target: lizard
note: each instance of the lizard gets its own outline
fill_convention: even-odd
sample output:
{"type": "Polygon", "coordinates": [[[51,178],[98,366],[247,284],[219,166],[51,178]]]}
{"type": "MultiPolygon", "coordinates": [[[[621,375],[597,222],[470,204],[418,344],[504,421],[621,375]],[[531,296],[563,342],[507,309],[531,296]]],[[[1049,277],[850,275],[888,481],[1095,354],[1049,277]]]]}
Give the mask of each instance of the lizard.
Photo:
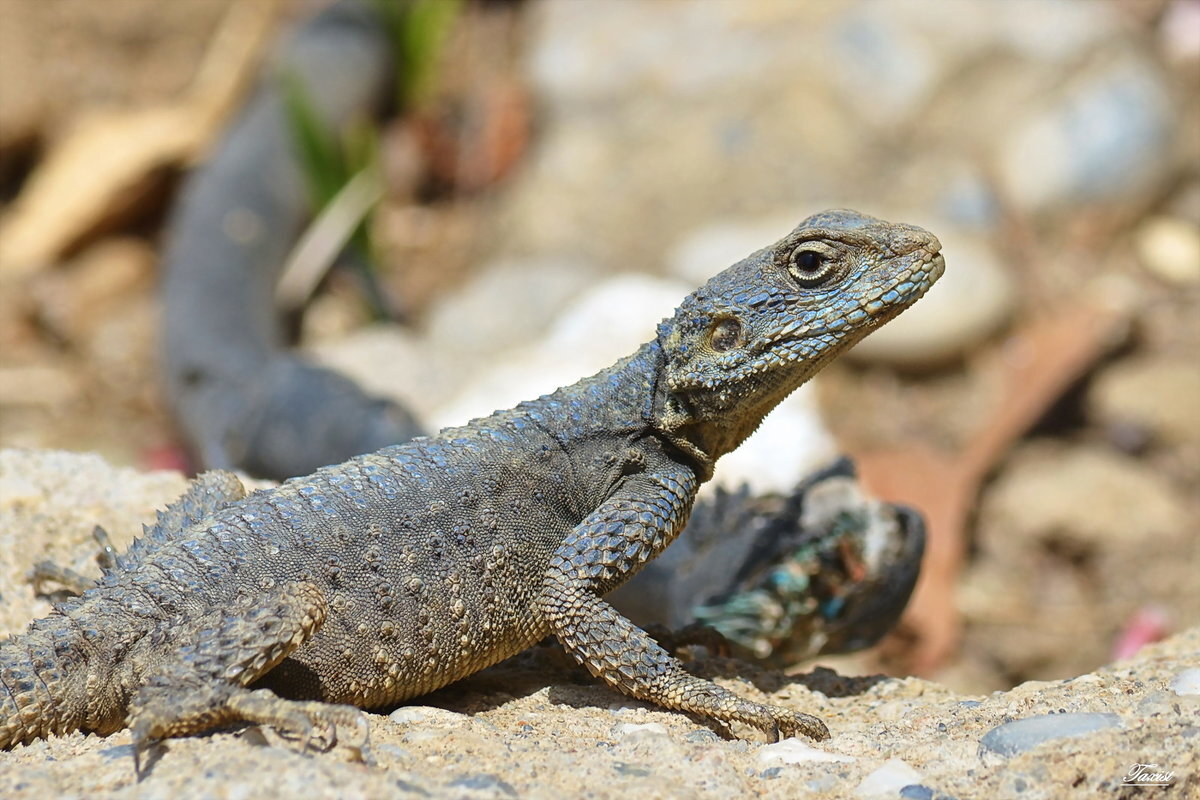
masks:
{"type": "Polygon", "coordinates": [[[914,303],[945,270],[939,240],[920,228],[837,209],[811,216],[784,238],[722,271],[686,298],[646,345],[596,375],[508,410],[376,451],[248,495],[232,472],[206,472],[123,554],[105,550],[98,583],[0,644],[0,749],[79,729],[105,735],[129,726],[135,758],[158,741],[241,721],[269,725],[308,748],[328,750],[349,732],[367,730],[360,708],[388,707],[447,685],[552,636],[592,674],[624,695],[728,725],[738,721],[773,736],[828,738],[827,726],[813,715],[749,700],[686,671],[680,662],[603,599],[667,546],[683,527],[701,482],[711,479],[716,461],[746,438],[773,406],[849,347],[914,303]]]}
{"type": "MultiPolygon", "coordinates": [[[[359,0],[341,0],[307,19],[279,43],[252,96],[205,160],[186,179],[168,228],[162,270],[164,395],[195,469],[234,469],[279,481],[425,433],[419,417],[394,398],[374,397],[351,379],[310,360],[289,345],[298,322],[274,300],[286,253],[294,246],[310,210],[303,187],[302,162],[287,115],[289,92],[303,91],[314,113],[331,132],[344,130],[350,122],[379,115],[397,59],[384,6],[359,0]]],[[[910,574],[921,557],[920,548],[884,548],[858,580],[851,579],[838,555],[875,528],[799,533],[798,500],[811,487],[805,486],[790,500],[738,491],[711,502],[703,496],[692,511],[690,523],[667,555],[623,587],[617,608],[637,624],[669,618],[676,628],[695,620],[693,609],[723,589],[734,605],[717,620],[710,612],[705,621],[740,643],[754,638],[753,655],[780,659],[869,645],[893,625],[911,590],[910,574]],[[821,580],[778,579],[771,591],[734,591],[731,575],[768,577],[777,565],[788,575],[821,571],[821,580]],[[778,538],[799,544],[803,552],[754,545],[778,538]],[[819,602],[833,575],[850,578],[819,602]]],[[[894,515],[903,535],[915,520],[884,508],[883,516],[894,515]]],[[[53,568],[38,564],[42,577],[62,576],[53,568]]]]}

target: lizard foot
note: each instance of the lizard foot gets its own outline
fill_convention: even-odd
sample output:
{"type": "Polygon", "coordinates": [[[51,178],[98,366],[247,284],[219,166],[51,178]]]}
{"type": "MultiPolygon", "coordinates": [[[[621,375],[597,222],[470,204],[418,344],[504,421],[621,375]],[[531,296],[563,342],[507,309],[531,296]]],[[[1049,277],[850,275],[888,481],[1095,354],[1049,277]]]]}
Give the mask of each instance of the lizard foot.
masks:
{"type": "Polygon", "coordinates": [[[313,701],[284,700],[265,688],[233,695],[228,702],[230,709],[242,720],[270,726],[282,738],[292,743],[301,751],[327,752],[337,747],[346,750],[353,760],[370,763],[369,728],[365,714],[357,707],[313,701]]]}
{"type": "MultiPolygon", "coordinates": [[[[97,580],[45,559],[35,564],[29,575],[29,579],[38,594],[48,594],[45,584],[58,584],[67,595],[80,595],[97,584],[97,580]]],[[[118,562],[116,552],[105,529],[96,524],[93,529],[92,535],[97,544],[96,560],[102,571],[106,573],[115,567],[118,562]]]]}
{"type": "Polygon", "coordinates": [[[819,719],[811,715],[793,711],[777,706],[763,706],[770,712],[775,724],[774,729],[776,741],[787,738],[803,735],[816,741],[820,741],[830,738],[830,733],[826,725],[819,719]]]}
{"type": "Polygon", "coordinates": [[[338,748],[344,750],[351,760],[373,764],[369,746],[369,727],[363,711],[351,706],[283,699],[266,689],[253,690],[227,686],[181,689],[152,686],[139,691],[131,708],[130,719],[136,770],[142,775],[141,756],[161,740],[207,731],[215,727],[236,722],[246,722],[270,726],[283,739],[300,751],[326,752],[338,748]]]}

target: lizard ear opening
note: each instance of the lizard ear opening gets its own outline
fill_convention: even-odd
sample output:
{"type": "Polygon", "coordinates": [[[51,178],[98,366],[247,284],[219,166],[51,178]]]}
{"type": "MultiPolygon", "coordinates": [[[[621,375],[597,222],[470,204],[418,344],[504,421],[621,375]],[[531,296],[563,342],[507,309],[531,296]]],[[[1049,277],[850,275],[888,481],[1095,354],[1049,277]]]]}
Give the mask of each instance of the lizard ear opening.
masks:
{"type": "Polygon", "coordinates": [[[743,327],[740,321],[736,317],[727,316],[715,319],[707,332],[708,344],[716,352],[721,353],[729,351],[741,343],[743,327]]]}

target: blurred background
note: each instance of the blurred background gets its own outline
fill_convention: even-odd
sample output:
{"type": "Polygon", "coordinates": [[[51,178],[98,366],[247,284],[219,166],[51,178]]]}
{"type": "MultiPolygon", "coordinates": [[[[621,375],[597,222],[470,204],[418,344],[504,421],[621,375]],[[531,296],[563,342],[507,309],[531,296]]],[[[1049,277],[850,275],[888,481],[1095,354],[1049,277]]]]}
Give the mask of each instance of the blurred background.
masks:
{"type": "MultiPolygon", "coordinates": [[[[362,265],[338,268],[293,253],[287,264],[318,262],[317,277],[295,278],[287,342],[378,395],[400,400],[432,429],[502,408],[603,367],[645,339],[688,289],[824,208],[842,206],[927,227],[944,240],[948,274],[925,300],[803,390],[767,440],[717,478],[779,492],[839,451],[855,455],[865,484],[879,495],[921,508],[931,525],[924,575],[901,629],[879,649],[837,662],[847,669],[926,674],[968,693],[1079,674],[1200,621],[1200,8],[1197,0],[620,0],[616,2],[425,0],[392,30],[401,62],[386,112],[306,139],[304,98],[287,101],[304,171],[317,225],[349,214],[362,265]],[[356,206],[346,186],[362,174],[376,182],[356,206]]],[[[200,466],[164,393],[162,276],[174,204],[191,173],[211,156],[289,30],[329,4],[312,0],[0,0],[0,446],[97,451],[115,464],[188,470],[200,466]]],[[[212,297],[182,298],[203,317],[212,297]]]]}

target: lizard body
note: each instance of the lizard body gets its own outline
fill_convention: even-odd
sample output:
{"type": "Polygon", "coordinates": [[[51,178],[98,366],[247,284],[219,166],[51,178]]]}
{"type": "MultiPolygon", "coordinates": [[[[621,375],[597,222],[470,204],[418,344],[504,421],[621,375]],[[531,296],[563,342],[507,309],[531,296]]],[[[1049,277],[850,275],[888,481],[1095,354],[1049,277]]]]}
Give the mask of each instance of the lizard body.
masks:
{"type": "Polygon", "coordinates": [[[460,427],[377,451],[249,495],[231,473],[207,473],[125,555],[108,554],[104,576],[93,587],[0,645],[0,748],[79,728],[105,734],[130,725],[137,753],[156,740],[193,733],[236,720],[269,723],[292,735],[332,746],[339,730],[362,725],[356,709],[391,705],[446,685],[553,635],[589,671],[623,693],[661,705],[779,734],[829,735],[820,720],[788,709],[751,702],[694,675],[602,599],[665,548],[685,525],[699,484],[711,476],[715,461],[749,435],[773,406],[842,351],[916,301],[944,269],[937,239],[920,229],[837,210],[809,218],[784,239],[730,267],[692,294],[639,351],[589,379],[460,427]]]}

